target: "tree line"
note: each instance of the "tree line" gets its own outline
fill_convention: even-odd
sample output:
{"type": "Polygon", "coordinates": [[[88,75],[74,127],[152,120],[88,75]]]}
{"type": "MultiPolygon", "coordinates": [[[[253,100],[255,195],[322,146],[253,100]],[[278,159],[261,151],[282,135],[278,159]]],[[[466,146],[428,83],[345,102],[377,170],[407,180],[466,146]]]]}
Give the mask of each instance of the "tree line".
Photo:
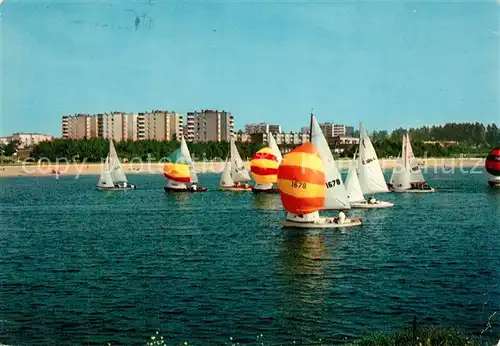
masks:
{"type": "Polygon", "coordinates": [[[401,140],[403,134],[408,133],[413,141],[454,141],[466,146],[473,147],[473,146],[494,147],[500,143],[500,130],[495,123],[485,125],[477,122],[475,123],[448,123],[444,125],[430,126],[424,126],[417,128],[411,128],[408,130],[401,128],[395,130],[390,133],[387,131],[375,131],[370,135],[373,141],[389,139],[393,141],[401,140]]]}

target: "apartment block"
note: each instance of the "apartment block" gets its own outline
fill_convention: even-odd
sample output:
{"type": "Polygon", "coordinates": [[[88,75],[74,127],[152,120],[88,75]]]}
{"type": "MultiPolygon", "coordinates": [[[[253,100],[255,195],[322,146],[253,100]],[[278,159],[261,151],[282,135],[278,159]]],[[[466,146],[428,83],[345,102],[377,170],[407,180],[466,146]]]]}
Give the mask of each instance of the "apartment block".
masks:
{"type": "Polygon", "coordinates": [[[221,141],[228,141],[233,137],[234,129],[234,120],[230,112],[214,110],[201,110],[203,111],[187,112],[186,126],[184,128],[184,135],[187,141],[203,142],[212,141],[220,142],[221,141]]]}
{"type": "Polygon", "coordinates": [[[310,126],[304,126],[302,127],[300,132],[303,134],[309,134],[310,132],[310,126]]]}
{"type": "MultiPolygon", "coordinates": [[[[353,129],[352,127],[347,127],[344,125],[327,122],[325,123],[320,123],[319,125],[325,137],[328,138],[342,136],[346,136],[348,130],[353,129]]],[[[307,135],[310,131],[310,130],[309,126],[305,126],[301,128],[301,133],[306,133],[307,135]]]]}
{"type": "Polygon", "coordinates": [[[80,114],[73,116],[62,116],[62,134],[63,138],[79,139],[94,138],[101,138],[112,139],[116,141],[129,140],[138,140],[153,139],[165,141],[171,140],[175,138],[179,139],[182,134],[183,126],[183,119],[182,115],[172,112],[153,110],[155,111],[144,113],[136,113],[112,112],[94,115],[80,114]]]}
{"type": "Polygon", "coordinates": [[[280,133],[282,132],[281,127],[280,125],[264,123],[254,123],[250,124],[246,124],[245,127],[245,133],[251,135],[251,134],[262,133],[280,133]]]}
{"type": "Polygon", "coordinates": [[[346,136],[346,126],[344,125],[339,124],[335,124],[334,126],[333,124],[332,137],[342,136],[346,136]]]}
{"type": "Polygon", "coordinates": [[[62,138],[81,139],[97,137],[98,127],[97,119],[91,115],[85,114],[80,114],[73,116],[62,116],[62,138]]]}
{"type": "Polygon", "coordinates": [[[111,112],[111,113],[98,114],[98,131],[99,137],[107,139],[112,139],[115,141],[122,141],[124,138],[124,113],[120,112],[111,112]]]}
{"type": "Polygon", "coordinates": [[[14,133],[10,136],[5,138],[5,142],[9,143],[13,141],[19,141],[19,148],[21,149],[33,146],[45,141],[51,141],[54,137],[49,135],[38,133],[14,133]]]}
{"type": "Polygon", "coordinates": [[[173,112],[155,110],[147,113],[139,113],[140,120],[138,122],[138,127],[139,139],[169,141],[175,139],[180,139],[183,131],[183,118],[180,114],[173,112]]]}

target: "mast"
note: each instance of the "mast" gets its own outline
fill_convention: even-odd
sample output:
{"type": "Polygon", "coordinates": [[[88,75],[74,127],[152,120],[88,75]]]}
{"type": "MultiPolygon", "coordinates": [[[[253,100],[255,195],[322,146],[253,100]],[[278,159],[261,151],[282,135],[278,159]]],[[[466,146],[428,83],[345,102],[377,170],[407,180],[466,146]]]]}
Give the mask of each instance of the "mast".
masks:
{"type": "Polygon", "coordinates": [[[313,112],[312,114],[313,109],[311,107],[310,116],[310,120],[309,137],[309,142],[312,142],[312,131],[313,121],[312,123],[313,119],[313,112]]]}

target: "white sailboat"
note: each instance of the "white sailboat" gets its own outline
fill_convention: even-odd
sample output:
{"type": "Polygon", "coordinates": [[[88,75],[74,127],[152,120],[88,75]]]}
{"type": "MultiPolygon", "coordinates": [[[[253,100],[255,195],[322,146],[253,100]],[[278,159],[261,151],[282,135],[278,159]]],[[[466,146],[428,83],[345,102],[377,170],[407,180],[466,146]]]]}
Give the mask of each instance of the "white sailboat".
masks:
{"type": "Polygon", "coordinates": [[[225,165],[224,170],[221,176],[220,184],[219,189],[226,191],[251,191],[251,186],[246,183],[250,180],[249,172],[245,166],[242,160],[235,144],[234,139],[231,139],[230,144],[230,153],[225,165]]]}
{"type": "Polygon", "coordinates": [[[330,149],[322,131],[315,117],[311,113],[311,119],[310,142],[316,147],[320,154],[323,164],[325,175],[325,184],[327,189],[324,204],[324,210],[340,210],[339,217],[335,218],[329,217],[321,217],[318,211],[303,215],[298,215],[288,212],[284,224],[285,227],[309,228],[341,228],[359,226],[362,224],[361,219],[357,218],[346,218],[342,210],[351,209],[346,189],[344,185],[339,171],[334,160],[330,149]]]}
{"type": "Polygon", "coordinates": [[[280,150],[272,133],[270,131],[268,134],[268,141],[269,147],[273,152],[278,162],[278,165],[282,160],[282,155],[280,150]]]}
{"type": "Polygon", "coordinates": [[[350,205],[344,183],[343,183],[340,172],[337,167],[330,149],[322,131],[315,117],[311,113],[311,124],[310,139],[311,143],[315,145],[319,151],[324,164],[326,180],[327,193],[325,201],[325,210],[336,210],[351,209],[350,205]]]}
{"type": "Polygon", "coordinates": [[[349,202],[352,208],[353,204],[361,202],[366,202],[358,177],[356,166],[356,157],[355,155],[351,162],[348,173],[346,178],[345,185],[349,202]]]}
{"type": "Polygon", "coordinates": [[[425,183],[425,179],[420,168],[418,161],[415,157],[413,151],[411,143],[410,136],[408,135],[406,136],[407,146],[408,156],[410,167],[410,179],[411,183],[425,183]]]}
{"type": "Polygon", "coordinates": [[[391,192],[408,192],[421,193],[434,192],[434,189],[424,182],[412,182],[412,170],[410,160],[410,155],[413,155],[409,138],[405,135],[403,135],[402,142],[402,148],[401,157],[397,161],[392,173],[389,186],[391,192]]]}
{"type": "Polygon", "coordinates": [[[109,139],[109,152],[104,163],[102,172],[97,184],[97,188],[100,190],[127,190],[136,189],[136,185],[129,184],[120,162],[115,148],[112,139],[109,139]]]}
{"type": "MultiPolygon", "coordinates": [[[[353,181],[357,180],[360,187],[360,193],[363,198],[354,201],[350,199],[351,207],[356,208],[384,208],[391,207],[395,204],[388,202],[376,200],[373,196],[366,200],[363,195],[389,192],[376,152],[370,139],[363,127],[360,123],[360,131],[359,154],[357,165],[358,165],[357,170],[353,168],[353,175],[356,176],[350,179],[353,181]]],[[[349,194],[349,186],[347,189],[349,194]]],[[[359,194],[355,196],[359,198],[359,194]]]]}

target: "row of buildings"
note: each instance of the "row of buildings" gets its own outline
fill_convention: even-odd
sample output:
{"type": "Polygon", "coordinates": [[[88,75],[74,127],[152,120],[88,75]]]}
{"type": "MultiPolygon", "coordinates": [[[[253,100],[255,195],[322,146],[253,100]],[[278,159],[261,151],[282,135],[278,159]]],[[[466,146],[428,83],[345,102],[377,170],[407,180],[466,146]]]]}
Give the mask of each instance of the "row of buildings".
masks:
{"type": "Polygon", "coordinates": [[[19,148],[25,148],[33,146],[45,141],[51,141],[53,138],[53,136],[39,133],[14,133],[10,136],[0,137],[0,143],[5,145],[15,141],[19,142],[19,148]]]}
{"type": "Polygon", "coordinates": [[[62,117],[62,138],[71,139],[108,138],[116,141],[129,140],[152,140],[169,141],[175,139],[180,139],[182,135],[189,141],[227,141],[233,136],[234,128],[234,120],[230,112],[211,110],[188,112],[185,117],[179,113],[160,110],[154,110],[150,112],[138,113],[113,112],[94,115],[84,114],[71,115],[62,117]]]}
{"type": "MultiPolygon", "coordinates": [[[[331,137],[354,136],[354,127],[341,124],[336,124],[328,122],[319,124],[322,130],[325,137],[331,137]]],[[[269,133],[278,134],[282,133],[281,126],[276,124],[262,123],[253,123],[251,124],[246,124],[244,133],[249,135],[261,133],[269,133]]],[[[309,134],[310,130],[309,125],[301,128],[300,134],[309,134]]]]}

